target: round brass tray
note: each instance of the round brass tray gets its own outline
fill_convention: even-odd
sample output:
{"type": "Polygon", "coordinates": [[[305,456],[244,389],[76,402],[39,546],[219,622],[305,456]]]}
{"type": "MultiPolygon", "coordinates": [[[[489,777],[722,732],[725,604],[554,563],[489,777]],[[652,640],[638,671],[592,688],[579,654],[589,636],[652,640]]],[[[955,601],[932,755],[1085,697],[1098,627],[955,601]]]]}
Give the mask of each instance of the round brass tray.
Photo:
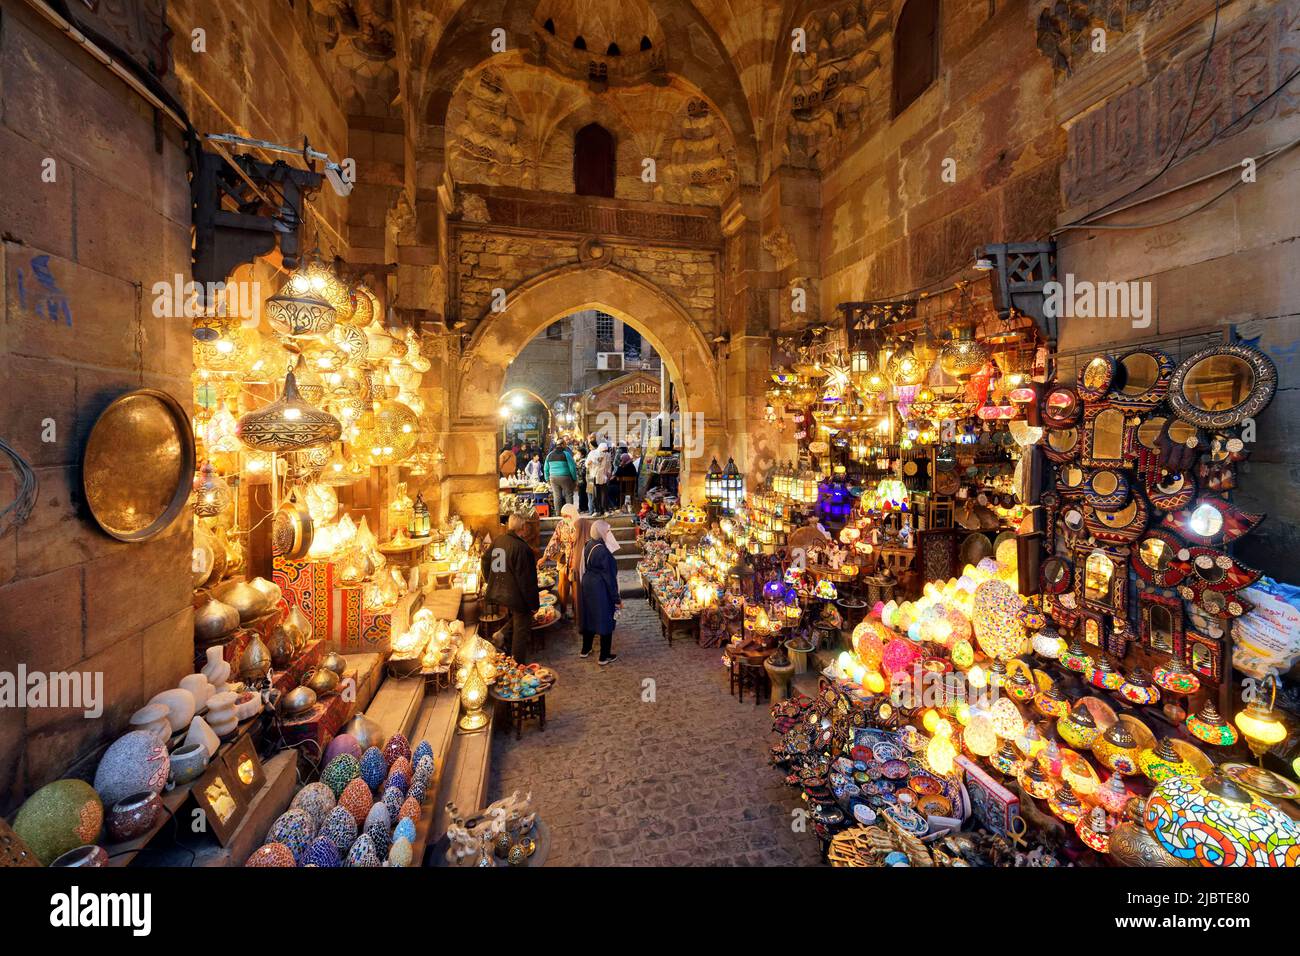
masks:
{"type": "Polygon", "coordinates": [[[98,417],[87,440],[82,463],[82,483],[87,504],[94,519],[107,534],[122,541],[135,542],[147,540],[163,532],[183,510],[190,495],[196,465],[193,433],[188,413],[171,395],[156,389],[139,389],[117,397],[98,417]]]}

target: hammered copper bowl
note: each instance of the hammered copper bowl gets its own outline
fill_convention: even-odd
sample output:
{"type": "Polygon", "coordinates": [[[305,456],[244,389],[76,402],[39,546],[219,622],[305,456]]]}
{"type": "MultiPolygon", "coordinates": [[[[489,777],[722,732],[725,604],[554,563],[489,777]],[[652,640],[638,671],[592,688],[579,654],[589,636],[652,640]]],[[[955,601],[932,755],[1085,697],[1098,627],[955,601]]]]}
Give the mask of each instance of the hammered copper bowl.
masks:
{"type": "Polygon", "coordinates": [[[106,828],[111,838],[116,842],[124,842],[135,839],[150,831],[165,812],[161,798],[154,792],[147,791],[134,794],[114,804],[107,815],[106,828]]]}

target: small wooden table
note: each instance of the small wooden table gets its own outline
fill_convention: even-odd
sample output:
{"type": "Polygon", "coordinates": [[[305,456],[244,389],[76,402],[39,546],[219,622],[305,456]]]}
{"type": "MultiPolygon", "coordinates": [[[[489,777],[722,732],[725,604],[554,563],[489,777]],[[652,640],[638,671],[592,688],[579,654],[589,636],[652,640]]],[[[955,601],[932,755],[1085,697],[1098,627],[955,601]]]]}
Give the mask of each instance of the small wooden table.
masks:
{"type": "Polygon", "coordinates": [[[521,739],[523,722],[531,718],[538,718],[540,731],[544,732],[546,725],[546,695],[555,686],[556,676],[551,670],[549,684],[530,697],[519,698],[503,696],[499,694],[495,685],[489,688],[489,694],[492,699],[507,705],[509,725],[514,728],[516,740],[521,739]]]}

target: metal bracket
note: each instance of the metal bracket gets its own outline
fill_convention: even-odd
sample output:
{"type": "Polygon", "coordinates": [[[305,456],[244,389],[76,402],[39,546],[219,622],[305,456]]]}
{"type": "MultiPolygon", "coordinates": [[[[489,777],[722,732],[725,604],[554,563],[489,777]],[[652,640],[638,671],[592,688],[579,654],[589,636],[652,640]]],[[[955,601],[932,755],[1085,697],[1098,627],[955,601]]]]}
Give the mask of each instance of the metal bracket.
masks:
{"type": "Polygon", "coordinates": [[[1039,242],[990,244],[976,249],[975,259],[989,262],[998,279],[993,287],[994,303],[1000,317],[1004,320],[1009,318],[1013,309],[1032,318],[1044,338],[1052,344],[1057,341],[1057,318],[1046,314],[1043,306],[1044,298],[1043,288],[1046,283],[1056,279],[1056,243],[1049,240],[1039,242]]]}
{"type": "Polygon", "coordinates": [[[195,235],[193,277],[206,303],[206,290],[227,280],[234,268],[272,251],[278,244],[286,269],[296,268],[301,250],[301,229],[304,199],[320,187],[323,177],[321,173],[295,168],[280,160],[269,163],[244,155],[231,157],[199,148],[191,188],[195,235]]]}

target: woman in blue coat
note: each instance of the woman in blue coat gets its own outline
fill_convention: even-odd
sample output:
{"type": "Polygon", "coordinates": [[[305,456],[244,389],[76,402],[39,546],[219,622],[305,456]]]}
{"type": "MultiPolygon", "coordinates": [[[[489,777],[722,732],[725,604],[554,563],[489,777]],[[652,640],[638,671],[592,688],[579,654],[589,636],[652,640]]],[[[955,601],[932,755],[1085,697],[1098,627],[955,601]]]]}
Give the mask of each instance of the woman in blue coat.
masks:
{"type": "Polygon", "coordinates": [[[589,539],[584,546],[580,568],[582,649],[579,657],[585,658],[590,655],[596,634],[600,636],[600,655],[598,661],[601,666],[613,663],[618,657],[610,651],[616,616],[622,605],[619,595],[616,563],[612,553],[619,548],[607,521],[594,521],[589,539]]]}

